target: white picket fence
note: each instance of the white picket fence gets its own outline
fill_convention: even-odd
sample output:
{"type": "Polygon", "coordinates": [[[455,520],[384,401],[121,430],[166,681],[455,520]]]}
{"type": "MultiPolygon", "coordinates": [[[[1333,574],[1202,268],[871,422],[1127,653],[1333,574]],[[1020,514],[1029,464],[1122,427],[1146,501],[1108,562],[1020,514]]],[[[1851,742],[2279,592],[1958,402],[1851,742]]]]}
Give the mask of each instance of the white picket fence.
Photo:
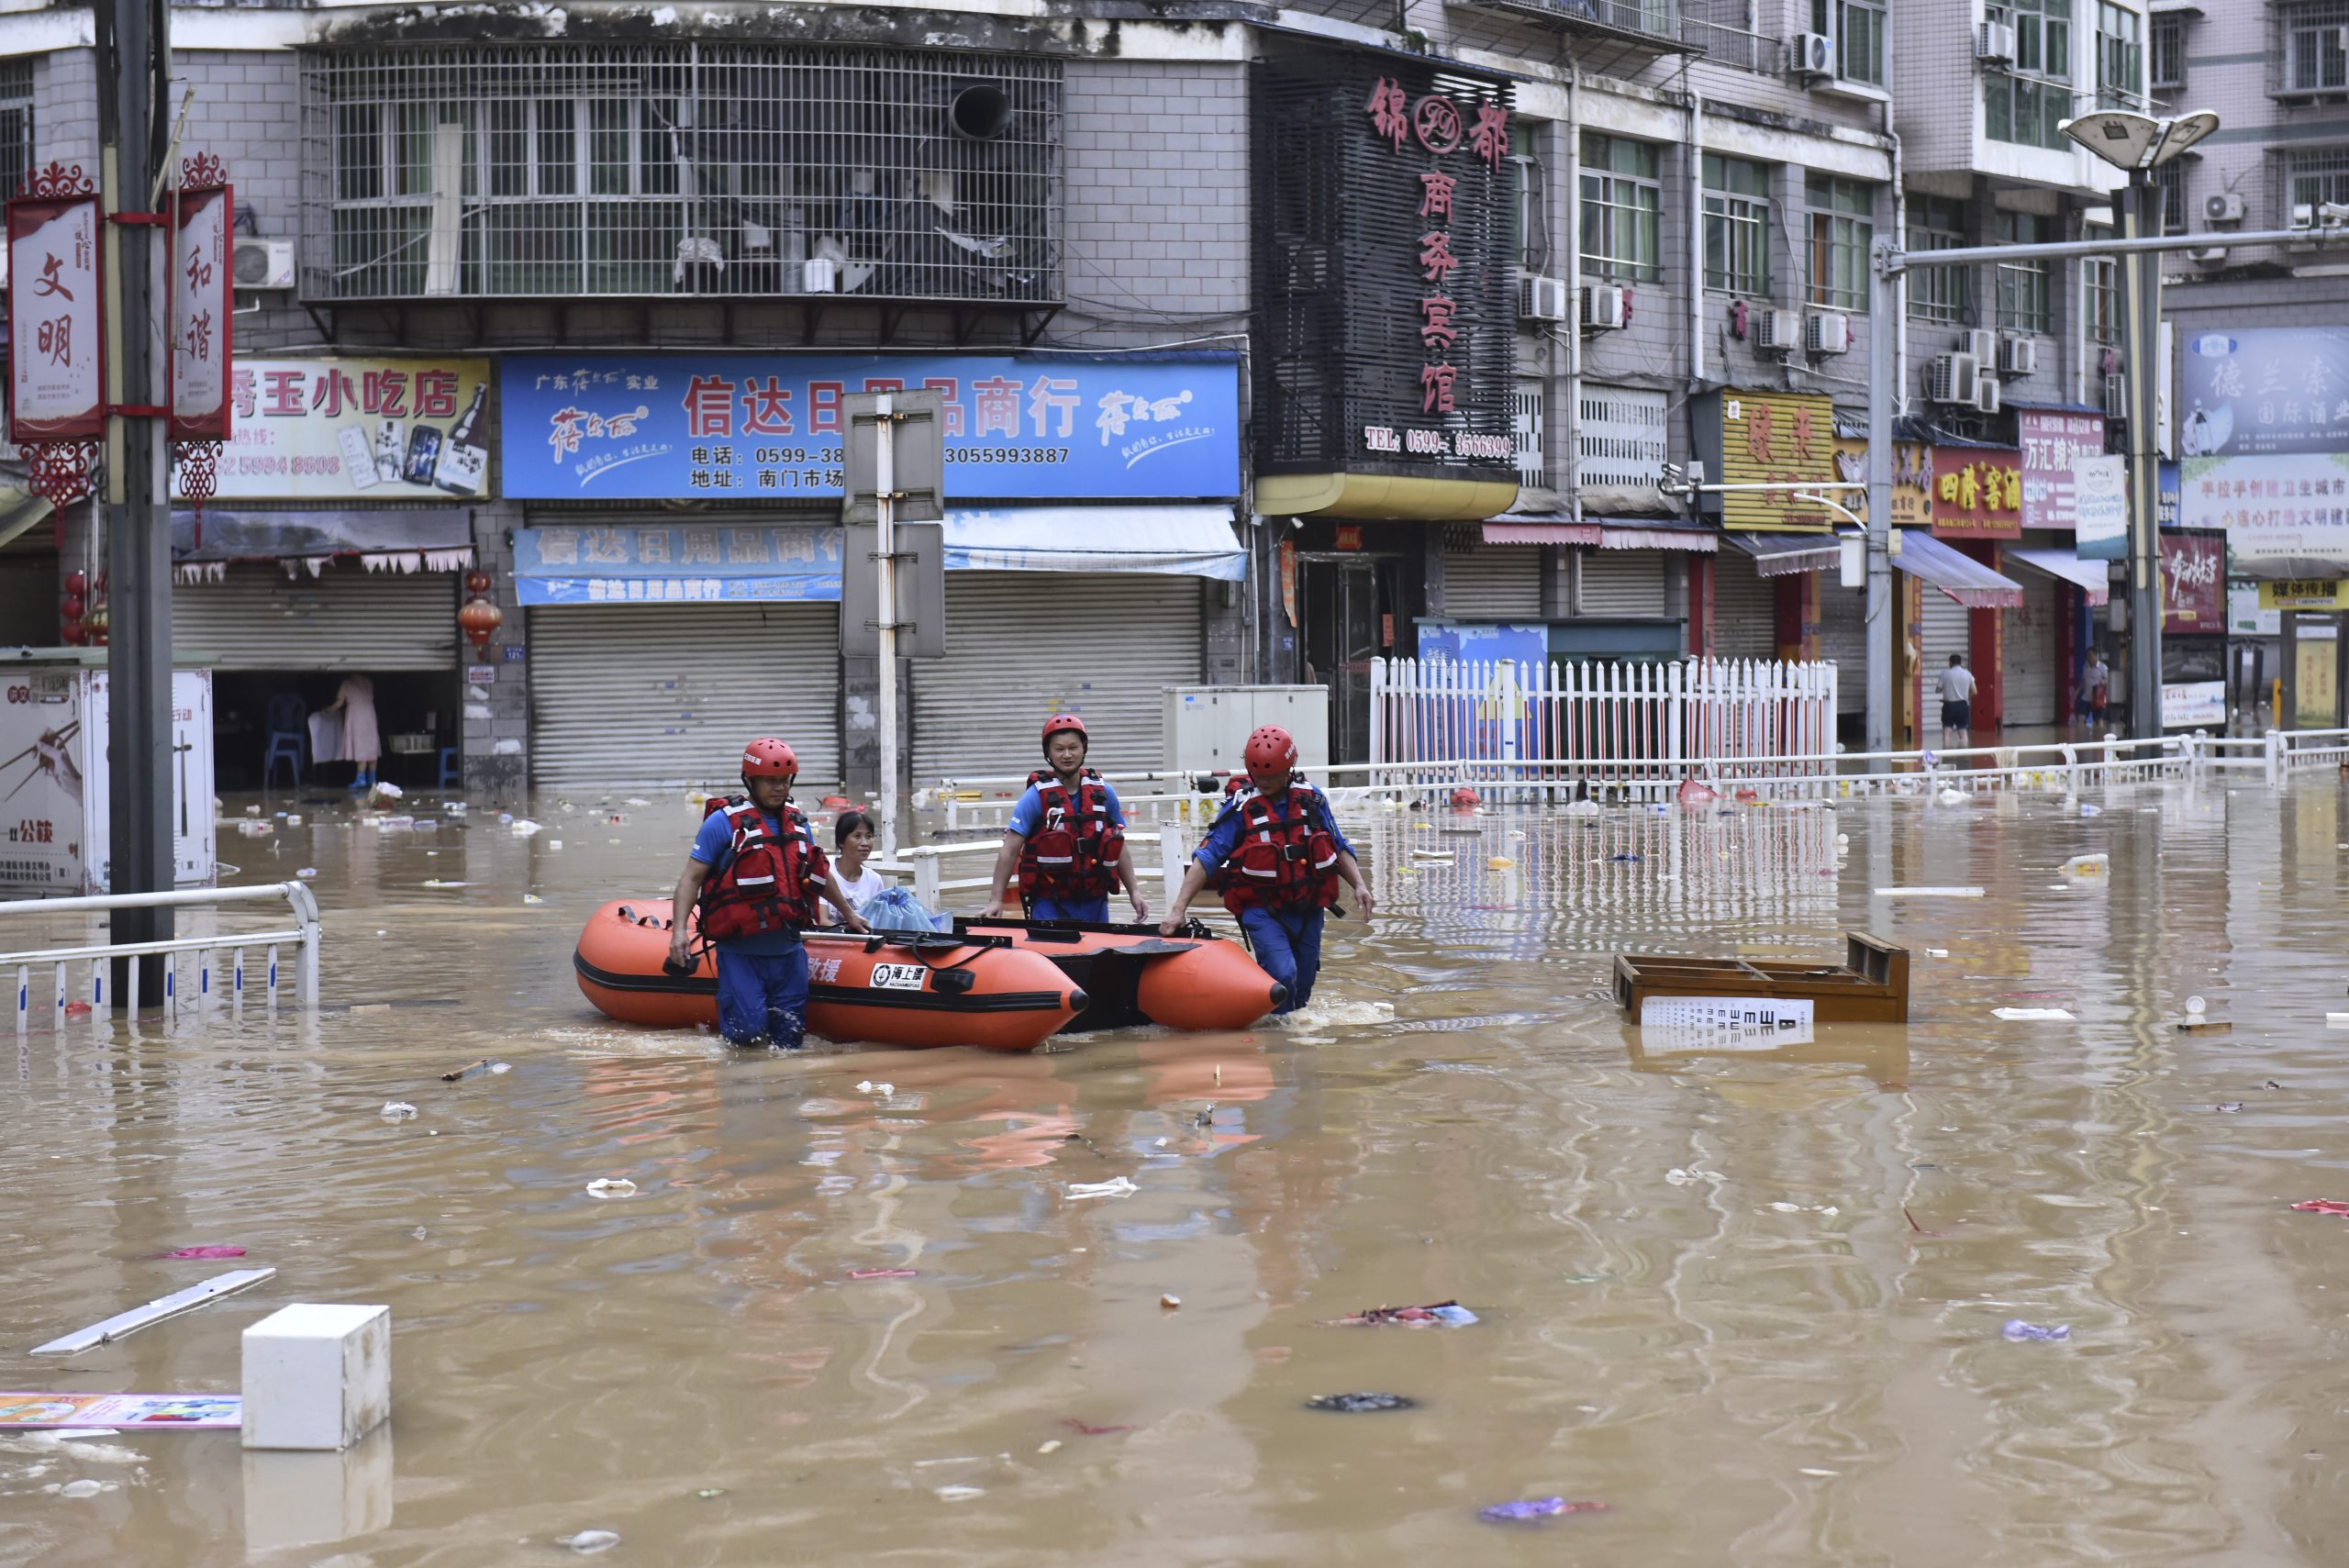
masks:
{"type": "Polygon", "coordinates": [[[1535,786],[1586,785],[1593,790],[1675,784],[1701,768],[1706,777],[1732,780],[1815,777],[1833,773],[1838,675],[1835,664],[1700,660],[1664,664],[1400,660],[1371,662],[1371,764],[1379,782],[1409,783],[1421,772],[1471,783],[1484,780],[1535,786]]]}

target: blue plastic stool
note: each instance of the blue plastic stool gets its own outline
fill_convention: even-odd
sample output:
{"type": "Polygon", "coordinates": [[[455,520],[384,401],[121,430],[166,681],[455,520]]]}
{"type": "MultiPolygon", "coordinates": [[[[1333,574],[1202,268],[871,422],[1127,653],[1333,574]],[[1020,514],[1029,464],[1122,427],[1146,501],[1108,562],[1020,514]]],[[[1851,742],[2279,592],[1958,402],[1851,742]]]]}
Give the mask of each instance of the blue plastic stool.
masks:
{"type": "Polygon", "coordinates": [[[462,785],[462,770],[459,759],[459,748],[451,746],[439,749],[439,773],[437,788],[444,790],[462,785]]]}
{"type": "Polygon", "coordinates": [[[264,759],[263,788],[269,788],[275,765],[281,759],[288,762],[295,788],[301,784],[306,747],[306,709],[299,695],[290,693],[281,693],[272,697],[268,706],[268,730],[264,759]]]}

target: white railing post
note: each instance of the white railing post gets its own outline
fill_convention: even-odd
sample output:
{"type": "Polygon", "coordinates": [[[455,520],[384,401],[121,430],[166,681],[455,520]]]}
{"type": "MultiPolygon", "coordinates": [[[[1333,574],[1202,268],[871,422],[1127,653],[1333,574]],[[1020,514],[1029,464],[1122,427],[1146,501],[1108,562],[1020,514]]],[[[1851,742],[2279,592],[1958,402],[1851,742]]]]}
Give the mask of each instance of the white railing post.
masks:
{"type": "Polygon", "coordinates": [[[939,906],[941,873],[940,863],[937,855],[925,853],[919,848],[907,851],[915,858],[915,895],[926,907],[935,912],[939,906]]]}
{"type": "MultiPolygon", "coordinates": [[[[1387,742],[1388,666],[1386,658],[1375,657],[1370,661],[1369,762],[1375,765],[1388,762],[1387,742]]],[[[1381,775],[1374,771],[1367,781],[1375,784],[1381,782],[1381,775]]]]}
{"type": "Polygon", "coordinates": [[[273,1014],[276,1009],[279,982],[280,956],[278,945],[273,942],[267,950],[266,1010],[273,1014]]]}
{"type": "MultiPolygon", "coordinates": [[[[1519,683],[1517,661],[1506,658],[1497,663],[1494,686],[1501,779],[1513,782],[1520,776],[1516,765],[1520,756],[1519,683]]],[[[1512,782],[1502,796],[1513,801],[1520,797],[1512,782]]]]}
{"type": "Polygon", "coordinates": [[[20,1036],[28,1032],[30,968],[29,964],[19,964],[17,971],[16,990],[16,1029],[20,1036]]]}
{"type": "Polygon", "coordinates": [[[232,1017],[241,1019],[244,998],[245,976],[245,950],[241,945],[231,949],[232,968],[230,984],[232,1017]]]}
{"type": "Polygon", "coordinates": [[[1187,856],[1185,850],[1184,832],[1180,825],[1169,825],[1162,828],[1159,834],[1163,882],[1163,900],[1159,906],[1162,913],[1170,906],[1187,868],[1187,856]]]}
{"type": "Polygon", "coordinates": [[[2264,757],[2267,780],[2271,787],[2280,786],[2285,777],[2284,737],[2279,730],[2271,728],[2264,732],[2264,757]]]}

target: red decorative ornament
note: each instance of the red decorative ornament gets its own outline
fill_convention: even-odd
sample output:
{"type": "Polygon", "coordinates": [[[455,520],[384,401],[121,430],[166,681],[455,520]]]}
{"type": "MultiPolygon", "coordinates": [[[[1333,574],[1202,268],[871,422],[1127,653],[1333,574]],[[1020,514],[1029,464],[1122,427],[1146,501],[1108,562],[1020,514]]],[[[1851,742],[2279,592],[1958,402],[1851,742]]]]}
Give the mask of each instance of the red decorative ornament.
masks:
{"type": "Polygon", "coordinates": [[[94,441],[67,440],[26,443],[22,448],[30,492],[47,500],[61,513],[64,507],[90,494],[99,446],[94,441]]]}
{"type": "Polygon", "coordinates": [[[68,646],[81,646],[84,644],[87,635],[83,624],[78,619],[64,622],[61,628],[63,640],[68,646]]]}
{"type": "Polygon", "coordinates": [[[1448,98],[1439,95],[1431,95],[1420,99],[1414,111],[1413,128],[1420,144],[1430,151],[1440,156],[1449,153],[1459,146],[1464,135],[1464,126],[1458,107],[1448,98]]]}
{"type": "Polygon", "coordinates": [[[492,586],[493,580],[487,573],[477,569],[468,573],[464,580],[464,587],[469,595],[476,596],[486,595],[492,586]]]}
{"type": "Polygon", "coordinates": [[[83,596],[76,593],[69,593],[61,600],[61,615],[62,619],[69,622],[79,622],[87,608],[83,596]]]}
{"type": "Polygon", "coordinates": [[[487,643],[504,621],[503,611],[487,597],[474,597],[460,609],[457,618],[461,628],[475,648],[480,662],[487,662],[487,643]]]}
{"type": "Polygon", "coordinates": [[[100,647],[107,646],[110,628],[110,614],[106,606],[101,604],[90,611],[83,618],[82,625],[88,637],[91,645],[100,647]]]}
{"type": "Polygon", "coordinates": [[[217,156],[207,152],[199,152],[183,160],[182,187],[190,190],[204,190],[218,188],[228,183],[223,163],[217,156]]]}
{"type": "Polygon", "coordinates": [[[21,196],[34,198],[62,198],[95,194],[95,187],[79,164],[68,165],[53,160],[48,166],[28,175],[20,192],[21,196]]]}
{"type": "Polygon", "coordinates": [[[86,594],[88,585],[85,573],[80,571],[75,571],[67,574],[63,585],[66,594],[78,596],[86,594]]]}

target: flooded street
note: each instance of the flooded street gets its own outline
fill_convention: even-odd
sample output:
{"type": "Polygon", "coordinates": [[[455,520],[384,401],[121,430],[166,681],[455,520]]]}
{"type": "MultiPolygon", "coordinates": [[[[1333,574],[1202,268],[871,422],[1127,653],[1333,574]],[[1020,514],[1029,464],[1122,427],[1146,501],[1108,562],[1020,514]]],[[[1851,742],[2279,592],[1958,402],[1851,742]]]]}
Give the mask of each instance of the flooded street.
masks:
{"type": "Polygon", "coordinates": [[[1335,922],[1314,1008],[1245,1034],[1064,1037],[1031,1057],[817,1047],[790,1058],[605,1023],[580,998],[569,964],[581,921],[606,898],[670,887],[693,823],[686,806],[532,803],[545,831],[521,839],[486,814],[413,833],[355,828],[337,805],[265,840],[222,838],[245,883],[317,867],[327,1009],[36,1027],[6,1079],[12,1179],[0,1216],[0,1376],[8,1389],[234,1391],[241,1329],[287,1301],[384,1302],[393,1310],[394,1420],[346,1456],[242,1454],[233,1434],[0,1435],[0,1564],[500,1564],[570,1561],[558,1537],[617,1530],[605,1563],[1223,1563],[2328,1564],[2349,1529],[2349,1220],[2288,1206],[2349,1195],[2344,968],[2344,786],[2310,775],[2288,790],[2176,782],[2090,790],[2091,817],[2048,792],[1607,813],[1353,811],[1345,818],[1382,902],[1375,924],[1335,922]],[[1619,951],[1842,959],[1845,929],[1874,930],[1914,953],[1909,1026],[1835,1026],[1780,1051],[1645,1049],[1608,992],[1619,951]],[[83,1355],[30,1358],[32,1345],[232,1267],[275,1267],[261,1287],[83,1355]],[[1330,1327],[1349,1312],[1457,1298],[1482,1318],[1471,1327],[1330,1327]],[[1480,1521],[1484,1505],[1556,1496],[1608,1510],[1511,1525],[1480,1521]],[[1393,1392],[1415,1408],[1344,1415],[1306,1401],[1343,1391],[1393,1392]],[[1879,898],[1873,888],[1979,884],[1985,898],[1879,898]],[[156,1259],[206,1243],[246,1248],[238,1264],[156,1259]],[[2232,1032],[2177,1033],[2190,994],[2232,1032]],[[2009,1342],[2009,1320],[2070,1328],[2063,1342],[2009,1342]],[[2076,1022],[2001,1021],[1993,1007],[2065,1007],[2076,1022]],[[2108,852],[2109,879],[2066,880],[2065,860],[2108,852]],[[1138,1192],[1086,1199],[1067,1189],[1124,1176],[1138,1192]],[[483,1056],[514,1071],[439,1082],[483,1056]]]}

